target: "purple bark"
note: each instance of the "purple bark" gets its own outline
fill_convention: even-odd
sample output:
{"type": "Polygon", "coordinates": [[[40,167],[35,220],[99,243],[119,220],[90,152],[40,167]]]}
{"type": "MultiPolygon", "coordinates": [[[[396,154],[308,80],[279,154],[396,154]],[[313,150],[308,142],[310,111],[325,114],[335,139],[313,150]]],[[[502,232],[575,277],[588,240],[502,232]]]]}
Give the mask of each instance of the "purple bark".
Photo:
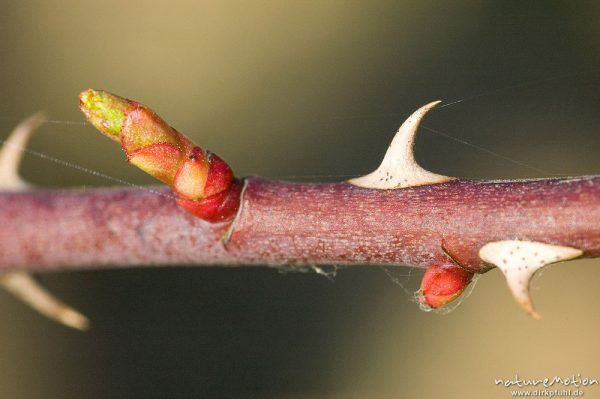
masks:
{"type": "MultiPolygon", "coordinates": [[[[580,248],[587,257],[600,256],[600,176],[583,178],[493,182],[458,180],[447,183],[393,190],[375,190],[359,188],[346,183],[327,184],[291,183],[247,178],[240,211],[233,223],[210,224],[180,209],[172,198],[140,189],[110,189],[0,193],[0,268],[4,270],[54,270],[62,268],[74,268],[158,265],[202,265],[365,264],[427,266],[448,256],[470,271],[484,272],[491,267],[479,259],[478,250],[489,241],[519,239],[580,248]]],[[[159,193],[169,194],[168,188],[156,188],[159,193]]]]}

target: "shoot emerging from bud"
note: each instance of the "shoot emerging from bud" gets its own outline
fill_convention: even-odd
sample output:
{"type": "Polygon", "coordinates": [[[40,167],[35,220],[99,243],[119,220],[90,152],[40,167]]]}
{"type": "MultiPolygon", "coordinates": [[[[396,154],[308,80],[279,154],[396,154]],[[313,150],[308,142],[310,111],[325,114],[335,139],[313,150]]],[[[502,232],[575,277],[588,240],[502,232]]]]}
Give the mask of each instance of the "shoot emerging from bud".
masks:
{"type": "Polygon", "coordinates": [[[182,208],[207,221],[214,222],[231,220],[238,209],[242,183],[235,179],[231,168],[220,158],[196,145],[186,137],[170,126],[150,109],[136,102],[106,92],[89,89],[80,94],[80,108],[92,125],[108,137],[120,143],[130,163],[171,187],[177,198],[177,202],[182,208]]]}

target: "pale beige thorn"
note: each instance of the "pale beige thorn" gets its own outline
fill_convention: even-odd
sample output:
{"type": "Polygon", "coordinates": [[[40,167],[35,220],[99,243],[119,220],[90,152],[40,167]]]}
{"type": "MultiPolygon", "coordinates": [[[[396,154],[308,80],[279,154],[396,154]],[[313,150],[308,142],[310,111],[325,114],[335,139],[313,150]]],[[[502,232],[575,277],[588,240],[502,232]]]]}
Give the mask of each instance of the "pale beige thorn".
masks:
{"type": "Polygon", "coordinates": [[[413,113],[402,125],[396,134],[389,147],[380,166],[373,172],[364,176],[348,180],[349,183],[360,187],[376,189],[393,189],[446,182],[455,178],[437,174],[427,171],[417,164],[414,157],[414,148],[415,138],[419,125],[425,114],[442,101],[434,101],[422,107],[413,113]]]}
{"type": "MultiPolygon", "coordinates": [[[[0,276],[0,285],[42,314],[65,325],[81,330],[87,329],[89,323],[86,317],[58,300],[40,285],[29,275],[23,272],[8,272],[0,276]]],[[[44,114],[40,112],[33,115],[22,122],[13,130],[0,149],[0,191],[23,191],[31,187],[19,175],[18,170],[28,141],[35,129],[39,127],[45,120],[44,114]]]]}
{"type": "Polygon", "coordinates": [[[80,330],[86,330],[89,326],[89,321],[85,316],[67,305],[63,303],[38,284],[29,274],[21,272],[12,272],[0,276],[0,284],[7,290],[45,316],[67,326],[80,330]]]}
{"type": "Polygon", "coordinates": [[[28,184],[19,176],[18,170],[28,141],[35,129],[44,123],[45,115],[41,112],[33,115],[22,122],[15,128],[4,142],[0,151],[0,191],[19,191],[27,188],[28,184]]]}
{"type": "Polygon", "coordinates": [[[540,315],[535,310],[530,296],[529,285],[532,278],[537,271],[550,264],[573,259],[581,256],[583,252],[579,249],[563,246],[554,245],[538,242],[514,240],[489,242],[480,249],[479,255],[482,260],[498,267],[504,275],[511,291],[515,299],[523,309],[534,319],[539,319],[540,315]]]}

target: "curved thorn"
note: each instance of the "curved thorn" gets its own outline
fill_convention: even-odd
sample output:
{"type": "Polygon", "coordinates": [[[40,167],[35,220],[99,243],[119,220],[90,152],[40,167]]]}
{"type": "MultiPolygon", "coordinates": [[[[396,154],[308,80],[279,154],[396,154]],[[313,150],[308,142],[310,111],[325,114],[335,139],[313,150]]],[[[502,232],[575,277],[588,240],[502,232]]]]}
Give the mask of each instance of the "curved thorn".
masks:
{"type": "Polygon", "coordinates": [[[31,116],[22,122],[15,128],[4,142],[0,151],[0,190],[7,191],[16,191],[25,189],[29,186],[19,175],[18,170],[27,142],[36,128],[43,124],[45,118],[44,113],[40,112],[31,116]]]}
{"type": "Polygon", "coordinates": [[[509,288],[519,305],[534,319],[539,319],[540,315],[535,310],[529,292],[529,284],[534,274],[540,269],[550,264],[576,258],[582,255],[583,251],[571,247],[552,245],[539,242],[512,240],[490,242],[480,249],[479,254],[481,259],[498,267],[506,278],[509,288]]]}
{"type": "Polygon", "coordinates": [[[426,170],[417,164],[414,158],[414,146],[415,138],[419,125],[425,114],[442,101],[434,101],[422,107],[413,113],[402,125],[396,134],[389,147],[380,166],[373,172],[367,175],[361,177],[348,180],[349,183],[360,187],[376,189],[392,189],[430,184],[441,183],[454,179],[454,178],[433,173],[426,170]]]}
{"type": "Polygon", "coordinates": [[[62,324],[82,331],[88,329],[89,325],[88,319],[80,313],[62,302],[52,295],[28,274],[21,272],[11,272],[0,276],[0,285],[43,315],[62,324]]]}

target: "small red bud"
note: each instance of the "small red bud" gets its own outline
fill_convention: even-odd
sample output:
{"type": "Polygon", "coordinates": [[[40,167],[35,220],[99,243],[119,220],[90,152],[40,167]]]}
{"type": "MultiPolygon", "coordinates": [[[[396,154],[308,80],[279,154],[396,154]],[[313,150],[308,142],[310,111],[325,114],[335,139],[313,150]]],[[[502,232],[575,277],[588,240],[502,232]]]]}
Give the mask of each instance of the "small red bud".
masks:
{"type": "Polygon", "coordinates": [[[473,277],[472,273],[455,264],[449,263],[431,265],[426,271],[422,279],[420,291],[422,301],[433,308],[438,308],[445,305],[458,297],[468,285],[473,277]]]}

